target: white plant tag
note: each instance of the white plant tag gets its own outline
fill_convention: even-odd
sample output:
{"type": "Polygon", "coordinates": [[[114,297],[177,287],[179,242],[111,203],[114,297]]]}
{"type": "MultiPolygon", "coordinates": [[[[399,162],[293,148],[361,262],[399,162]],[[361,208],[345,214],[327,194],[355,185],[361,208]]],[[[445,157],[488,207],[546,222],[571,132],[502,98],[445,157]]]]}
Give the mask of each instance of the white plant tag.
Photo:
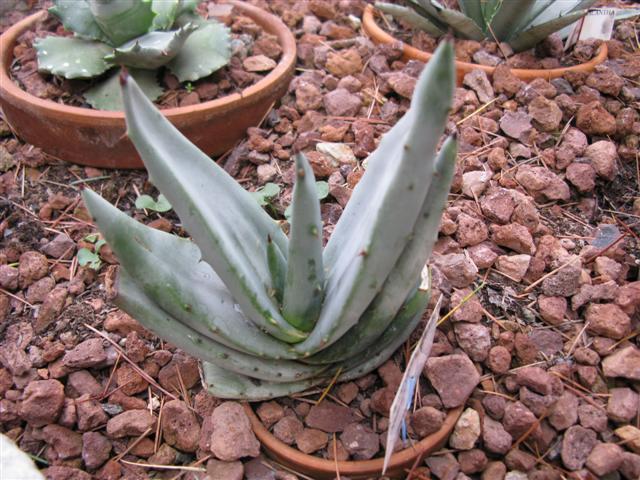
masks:
{"type": "Polygon", "coordinates": [[[610,40],[612,35],[616,14],[615,8],[598,8],[596,9],[590,9],[588,13],[578,21],[574,23],[570,33],[565,44],[565,51],[576,43],[581,40],[594,39],[599,39],[605,41],[610,40]]]}

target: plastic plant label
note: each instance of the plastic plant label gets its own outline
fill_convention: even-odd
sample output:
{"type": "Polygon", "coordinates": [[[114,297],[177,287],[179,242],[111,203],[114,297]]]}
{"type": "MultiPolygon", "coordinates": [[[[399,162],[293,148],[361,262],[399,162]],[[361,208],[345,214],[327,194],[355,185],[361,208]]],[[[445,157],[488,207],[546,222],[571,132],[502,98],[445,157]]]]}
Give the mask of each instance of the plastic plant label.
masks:
{"type": "Polygon", "coordinates": [[[616,10],[612,8],[598,8],[596,9],[590,9],[588,13],[578,21],[574,25],[565,45],[565,51],[579,41],[590,39],[599,39],[605,41],[610,40],[612,35],[616,14],[616,10]]]}

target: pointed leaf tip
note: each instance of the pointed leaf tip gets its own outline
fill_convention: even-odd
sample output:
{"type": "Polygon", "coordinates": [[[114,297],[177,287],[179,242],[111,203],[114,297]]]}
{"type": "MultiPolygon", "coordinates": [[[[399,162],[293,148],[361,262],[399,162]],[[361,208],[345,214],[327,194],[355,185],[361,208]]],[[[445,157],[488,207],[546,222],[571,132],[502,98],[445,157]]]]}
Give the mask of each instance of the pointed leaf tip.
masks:
{"type": "Polygon", "coordinates": [[[123,88],[125,86],[129,78],[129,74],[128,69],[124,66],[122,66],[119,78],[120,84],[123,88]]]}

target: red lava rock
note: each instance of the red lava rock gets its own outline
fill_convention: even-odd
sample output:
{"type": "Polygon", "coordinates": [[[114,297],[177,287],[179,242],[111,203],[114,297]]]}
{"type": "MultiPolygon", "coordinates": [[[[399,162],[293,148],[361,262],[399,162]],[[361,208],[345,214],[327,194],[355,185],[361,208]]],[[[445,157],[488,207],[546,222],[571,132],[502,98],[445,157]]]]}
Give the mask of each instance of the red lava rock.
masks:
{"type": "Polygon", "coordinates": [[[207,463],[207,476],[208,480],[243,480],[245,471],[244,466],[241,461],[229,462],[225,462],[213,459],[210,459],[207,463]]]}
{"type": "Polygon", "coordinates": [[[466,451],[462,451],[458,453],[458,459],[460,466],[460,471],[465,474],[469,475],[482,472],[486,468],[488,461],[486,454],[481,449],[473,449],[466,451]]]}
{"type": "Polygon", "coordinates": [[[461,247],[476,245],[480,243],[488,238],[488,230],[484,222],[480,219],[476,217],[461,213],[457,218],[458,227],[456,234],[456,238],[461,247]]]}
{"type": "Polygon", "coordinates": [[[503,455],[507,453],[511,447],[514,438],[506,431],[501,423],[485,415],[482,422],[482,437],[485,449],[493,454],[503,455]]]}
{"type": "Polygon", "coordinates": [[[255,55],[248,57],[243,60],[243,66],[247,72],[264,72],[272,70],[277,66],[276,62],[272,59],[265,55],[259,54],[261,55],[255,55]]]}
{"type": "Polygon", "coordinates": [[[561,450],[561,456],[564,466],[569,470],[573,471],[578,470],[583,467],[589,455],[597,442],[596,433],[593,431],[580,426],[571,426],[564,434],[561,450]]]}
{"type": "Polygon", "coordinates": [[[616,97],[619,95],[624,83],[623,79],[610,68],[603,65],[598,65],[594,71],[587,78],[585,82],[587,86],[594,88],[604,94],[616,97]]]}
{"type": "Polygon", "coordinates": [[[519,254],[517,255],[499,255],[495,263],[496,269],[505,274],[510,278],[517,282],[521,281],[529,268],[531,261],[531,255],[519,254]]]}
{"type": "Polygon", "coordinates": [[[589,404],[583,404],[578,407],[578,415],[580,424],[584,427],[599,432],[604,432],[607,428],[607,416],[604,410],[589,404]]]}
{"type": "Polygon", "coordinates": [[[525,386],[543,395],[548,395],[552,393],[552,378],[544,369],[537,367],[525,367],[517,370],[515,378],[517,383],[522,386],[525,386]]]}
{"type": "Polygon", "coordinates": [[[563,322],[566,314],[567,306],[567,302],[566,298],[557,296],[550,296],[540,295],[538,298],[538,302],[539,312],[542,318],[547,322],[553,325],[558,325],[563,322]]]}
{"type": "Polygon", "coordinates": [[[475,91],[481,103],[486,103],[493,99],[495,96],[493,88],[486,74],[483,70],[475,69],[464,75],[463,84],[475,91]]]}
{"type": "Polygon", "coordinates": [[[631,452],[624,451],[622,454],[622,460],[620,465],[619,470],[625,478],[630,479],[640,478],[640,455],[635,454],[631,452]]]}
{"type": "Polygon", "coordinates": [[[486,413],[496,420],[502,419],[506,405],[506,401],[504,397],[488,394],[482,400],[482,404],[485,409],[486,413]]]}
{"type": "Polygon", "coordinates": [[[82,435],[82,458],[85,465],[89,470],[94,470],[102,466],[109,458],[112,448],[111,442],[99,432],[87,432],[82,435]]]}
{"type": "Polygon", "coordinates": [[[380,448],[379,436],[368,427],[358,423],[352,423],[345,428],[345,431],[341,434],[340,439],[346,450],[355,460],[367,460],[373,458],[380,448]]]}
{"type": "Polygon", "coordinates": [[[436,257],[435,260],[436,265],[449,281],[454,288],[464,288],[469,286],[475,280],[477,273],[477,268],[473,262],[463,254],[449,254],[436,257]]]}
{"type": "Polygon", "coordinates": [[[358,386],[353,382],[347,382],[349,383],[344,383],[337,386],[336,394],[339,399],[346,404],[350,404],[357,396],[359,392],[358,386]]]}
{"type": "Polygon", "coordinates": [[[638,394],[629,388],[613,388],[609,390],[610,395],[607,406],[607,413],[609,418],[617,422],[629,422],[637,416],[639,403],[638,394]]]}
{"type": "Polygon", "coordinates": [[[520,89],[523,84],[523,82],[511,73],[511,69],[505,64],[501,64],[496,67],[493,74],[493,86],[495,93],[499,94],[503,93],[508,97],[513,97],[520,89]]]}
{"type": "Polygon", "coordinates": [[[25,389],[22,398],[19,408],[19,413],[20,417],[31,425],[35,427],[43,426],[56,421],[60,415],[64,402],[64,387],[58,380],[41,380],[30,382],[25,389]]]}
{"type": "Polygon", "coordinates": [[[363,68],[363,62],[361,57],[356,48],[351,48],[339,51],[331,51],[327,54],[326,69],[333,75],[339,78],[360,73],[363,68]]]}
{"type": "Polygon", "coordinates": [[[423,438],[436,432],[441,428],[446,417],[445,413],[430,406],[425,406],[416,410],[411,416],[411,426],[418,437],[423,438]]]}
{"type": "Polygon", "coordinates": [[[384,416],[388,416],[393,401],[395,397],[395,392],[391,389],[386,387],[375,391],[371,396],[371,409],[379,414],[384,416]]]}
{"type": "Polygon", "coordinates": [[[103,365],[107,359],[107,354],[102,344],[102,340],[98,338],[93,338],[84,341],[71,350],[67,351],[62,360],[63,364],[70,368],[88,368],[103,365]]]}
{"type": "Polygon", "coordinates": [[[19,261],[19,273],[20,283],[23,288],[44,277],[48,272],[48,263],[46,257],[41,253],[33,251],[29,251],[21,254],[19,261]]]}
{"type": "Polygon", "coordinates": [[[148,388],[148,383],[129,363],[124,363],[116,370],[116,382],[123,394],[131,396],[144,391],[148,388]]]}
{"type": "Polygon", "coordinates": [[[125,338],[130,332],[134,331],[146,338],[149,334],[143,326],[134,319],[124,312],[120,310],[116,310],[109,313],[104,322],[104,329],[109,332],[115,332],[125,338]]]}
{"type": "Polygon", "coordinates": [[[305,423],[309,427],[331,433],[343,431],[348,424],[354,421],[353,415],[351,409],[327,400],[325,400],[319,404],[313,405],[305,419],[305,423]]]}
{"type": "MultiPolygon", "coordinates": [[[[575,261],[567,265],[552,276],[545,279],[542,283],[542,288],[544,295],[552,297],[556,296],[563,297],[567,297],[572,295],[578,291],[580,283],[580,278],[582,271],[579,261],[575,261]]],[[[569,262],[571,259],[567,259],[569,262]]]]}
{"type": "Polygon", "coordinates": [[[110,419],[107,423],[106,431],[109,438],[122,438],[128,436],[139,436],[143,434],[154,426],[156,419],[146,410],[127,410],[110,419]]]}
{"type": "Polygon", "coordinates": [[[519,401],[507,403],[502,421],[506,431],[515,438],[519,438],[532,427],[537,420],[534,414],[523,404],[519,401]]]}
{"type": "Polygon", "coordinates": [[[588,323],[587,330],[594,334],[618,340],[622,338],[631,331],[631,321],[628,315],[615,304],[590,304],[585,311],[585,319],[588,323]]]}
{"type": "Polygon", "coordinates": [[[213,433],[211,436],[211,452],[219,459],[225,461],[234,461],[246,456],[257,457],[260,452],[260,445],[252,430],[251,425],[242,406],[236,402],[225,402],[214,409],[211,417],[212,421],[213,433]]]}
{"type": "Polygon", "coordinates": [[[171,400],[164,405],[161,424],[162,428],[163,438],[167,444],[185,452],[193,452],[197,450],[200,434],[200,425],[195,414],[189,408],[186,403],[179,400],[171,400]]]}
{"type": "Polygon", "coordinates": [[[274,425],[273,432],[274,436],[281,441],[289,445],[293,444],[297,435],[303,431],[304,426],[298,418],[294,416],[285,416],[274,425]]]}
{"type": "Polygon", "coordinates": [[[296,106],[300,112],[305,112],[309,110],[318,110],[322,105],[322,96],[319,88],[315,85],[309,82],[298,82],[295,92],[296,100],[296,106]]]}
{"type": "Polygon", "coordinates": [[[476,323],[458,322],[454,324],[454,329],[457,341],[459,345],[469,356],[473,361],[482,362],[487,358],[491,345],[491,341],[489,329],[483,325],[476,323]]]}
{"type": "Polygon", "coordinates": [[[42,471],[42,473],[47,480],[91,480],[91,475],[77,468],[59,465],[60,466],[52,466],[47,468],[42,471]]]}
{"type": "Polygon", "coordinates": [[[162,387],[170,391],[181,392],[182,390],[181,383],[188,389],[194,386],[200,381],[200,377],[198,367],[198,363],[195,359],[181,352],[174,354],[170,362],[161,369],[158,374],[158,381],[162,387]]]}
{"type": "Polygon", "coordinates": [[[516,205],[512,195],[507,189],[497,189],[483,196],[480,201],[480,205],[483,213],[489,220],[502,224],[508,223],[512,215],[516,205]]]}
{"type": "Polygon", "coordinates": [[[385,386],[391,389],[396,390],[402,382],[403,373],[397,365],[393,360],[389,360],[379,367],[377,371],[385,386]]]}
{"type": "Polygon", "coordinates": [[[338,88],[326,94],[323,99],[323,105],[328,114],[332,116],[355,116],[359,111],[362,104],[361,98],[345,89],[338,88]]]}
{"type": "Polygon", "coordinates": [[[621,447],[613,443],[598,443],[593,449],[587,458],[586,463],[587,468],[600,477],[602,477],[617,470],[620,466],[623,460],[623,451],[621,447]]]}
{"type": "Polygon", "coordinates": [[[269,428],[282,418],[283,418],[284,414],[284,410],[280,404],[274,401],[264,402],[257,408],[256,412],[261,421],[265,426],[265,427],[269,428]]]}
{"type": "Polygon", "coordinates": [[[618,350],[604,359],[602,363],[603,370],[606,377],[620,377],[632,380],[640,380],[640,352],[635,346],[628,346],[618,350]]]}
{"type": "Polygon", "coordinates": [[[43,331],[55,320],[57,315],[59,315],[63,308],[67,299],[68,291],[66,288],[60,286],[55,288],[50,292],[48,293],[39,310],[37,319],[34,328],[37,334],[43,331]]]}
{"type": "Polygon", "coordinates": [[[306,428],[297,434],[295,440],[297,448],[303,453],[310,454],[325,447],[328,441],[328,435],[323,431],[311,428],[306,428]]]}
{"type": "Polygon", "coordinates": [[[616,145],[610,141],[603,140],[594,143],[588,146],[585,151],[585,155],[591,162],[591,164],[595,171],[599,176],[608,180],[613,180],[617,173],[617,167],[616,163],[618,155],[617,154],[616,145]]]}
{"type": "Polygon", "coordinates": [[[554,100],[549,100],[541,96],[537,96],[528,106],[528,112],[532,119],[535,126],[540,130],[546,132],[551,132],[558,129],[562,120],[563,116],[562,112],[554,100]]]}
{"type": "Polygon", "coordinates": [[[392,90],[404,98],[411,99],[413,94],[417,79],[413,77],[402,72],[394,72],[388,75],[387,81],[392,90]]]}
{"type": "Polygon", "coordinates": [[[490,243],[486,242],[481,243],[471,247],[466,250],[473,263],[480,269],[488,268],[492,266],[498,257],[498,253],[494,252],[490,243]]]}
{"type": "Polygon", "coordinates": [[[574,162],[569,165],[566,170],[566,179],[582,193],[586,193],[592,191],[595,187],[596,172],[590,164],[574,162]]]}
{"type": "Polygon", "coordinates": [[[640,280],[635,282],[632,282],[619,288],[616,293],[615,302],[626,314],[632,315],[640,305],[640,280]]]}
{"type": "Polygon", "coordinates": [[[436,455],[428,457],[425,462],[431,471],[431,473],[439,479],[446,480],[452,480],[457,478],[460,467],[454,455],[447,453],[443,455],[436,455]]]}
{"type": "Polygon", "coordinates": [[[67,428],[55,424],[51,424],[44,427],[42,431],[45,442],[51,446],[55,452],[57,459],[64,460],[80,456],[82,452],[82,436],[79,434],[67,428]]]}
{"type": "Polygon", "coordinates": [[[474,295],[469,298],[465,303],[461,303],[463,299],[472,293],[471,289],[465,288],[466,289],[454,290],[451,296],[451,305],[462,305],[454,313],[451,319],[455,322],[464,322],[477,323],[481,321],[484,315],[482,306],[478,298],[474,295]]]}
{"type": "Polygon", "coordinates": [[[510,470],[515,470],[523,472],[527,472],[532,469],[536,464],[536,457],[523,451],[519,449],[513,449],[507,454],[505,458],[505,462],[507,466],[510,470]]]}
{"type": "Polygon", "coordinates": [[[496,345],[489,350],[487,361],[487,365],[494,373],[499,374],[503,374],[507,372],[510,368],[511,360],[511,355],[508,349],[500,345],[496,345]]]}
{"type": "Polygon", "coordinates": [[[588,144],[587,136],[577,128],[570,127],[564,135],[562,140],[556,151],[556,168],[561,170],[566,168],[578,157],[582,156],[588,144]]]}
{"type": "Polygon", "coordinates": [[[479,382],[480,378],[479,374],[474,365],[466,355],[455,354],[438,357],[432,357],[427,360],[425,370],[425,374],[440,397],[445,408],[454,408],[463,404],[479,382]]]}
{"type": "Polygon", "coordinates": [[[578,417],[578,400],[576,396],[570,392],[565,391],[558,399],[552,408],[549,418],[549,422],[556,430],[560,431],[564,430],[577,423],[578,417]]]}
{"type": "Polygon", "coordinates": [[[511,249],[519,253],[524,254],[532,255],[535,253],[536,249],[533,239],[528,229],[520,224],[513,223],[506,225],[496,225],[492,226],[492,238],[497,244],[511,249]]]}
{"type": "Polygon", "coordinates": [[[78,430],[82,432],[92,430],[107,423],[108,418],[101,405],[88,394],[84,394],[75,400],[75,404],[77,415],[78,430]]]}
{"type": "Polygon", "coordinates": [[[522,111],[510,112],[512,111],[506,111],[500,119],[500,127],[503,132],[510,137],[523,142],[528,142],[529,138],[533,129],[531,122],[531,117],[526,113],[522,111]]]}
{"type": "Polygon", "coordinates": [[[585,133],[589,135],[614,135],[616,131],[616,122],[614,117],[597,101],[593,101],[579,107],[576,118],[576,126],[585,133]]]}

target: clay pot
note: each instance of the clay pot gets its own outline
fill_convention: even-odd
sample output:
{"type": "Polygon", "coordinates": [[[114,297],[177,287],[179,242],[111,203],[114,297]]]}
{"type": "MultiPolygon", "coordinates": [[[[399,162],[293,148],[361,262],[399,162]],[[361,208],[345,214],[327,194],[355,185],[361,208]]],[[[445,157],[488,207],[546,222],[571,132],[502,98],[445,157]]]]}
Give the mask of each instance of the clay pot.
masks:
{"type": "MultiPolygon", "coordinates": [[[[336,478],[336,470],[342,475],[355,480],[359,479],[380,478],[384,462],[382,458],[363,461],[333,461],[305,454],[285,444],[272,435],[260,421],[249,404],[245,404],[245,410],[250,420],[255,433],[267,455],[283,465],[297,472],[303,473],[316,480],[332,479],[336,478]]],[[[386,476],[392,478],[404,479],[416,460],[420,461],[431,453],[441,448],[446,442],[464,408],[458,407],[449,411],[440,430],[408,448],[394,453],[390,461],[386,476]]]]}
{"type": "MultiPolygon", "coordinates": [[[[402,42],[383,30],[375,21],[375,8],[371,5],[367,5],[364,12],[362,21],[363,29],[368,36],[376,43],[391,44],[395,43],[402,44],[404,61],[411,59],[427,62],[432,54],[413,47],[402,42]]],[[[530,81],[537,78],[550,79],[561,77],[569,72],[583,72],[588,73],[594,70],[595,66],[601,63],[607,59],[608,51],[607,44],[603,42],[597,55],[588,62],[569,67],[550,69],[510,69],[514,75],[524,81],[530,81]]],[[[493,74],[495,67],[465,62],[456,61],[456,75],[458,84],[462,83],[464,76],[472,70],[483,70],[489,75],[493,74]]]]}
{"type": "MultiPolygon", "coordinates": [[[[15,133],[26,142],[41,148],[45,152],[59,159],[84,165],[105,168],[143,168],[142,163],[133,145],[125,135],[125,118],[123,112],[102,111],[69,106],[38,98],[21,89],[10,77],[9,70],[14,59],[13,49],[18,37],[30,29],[48,14],[43,11],[30,16],[17,23],[0,36],[0,102],[5,118],[15,133]]],[[[234,0],[226,0],[241,14],[251,18],[267,32],[276,36],[284,51],[276,68],[260,81],[238,93],[195,105],[162,110],[163,114],[184,134],[203,151],[209,155],[223,154],[245,135],[247,128],[258,125],[273,105],[286,91],[294,72],[296,57],[296,47],[294,35],[280,19],[256,7],[234,0]]]]}

